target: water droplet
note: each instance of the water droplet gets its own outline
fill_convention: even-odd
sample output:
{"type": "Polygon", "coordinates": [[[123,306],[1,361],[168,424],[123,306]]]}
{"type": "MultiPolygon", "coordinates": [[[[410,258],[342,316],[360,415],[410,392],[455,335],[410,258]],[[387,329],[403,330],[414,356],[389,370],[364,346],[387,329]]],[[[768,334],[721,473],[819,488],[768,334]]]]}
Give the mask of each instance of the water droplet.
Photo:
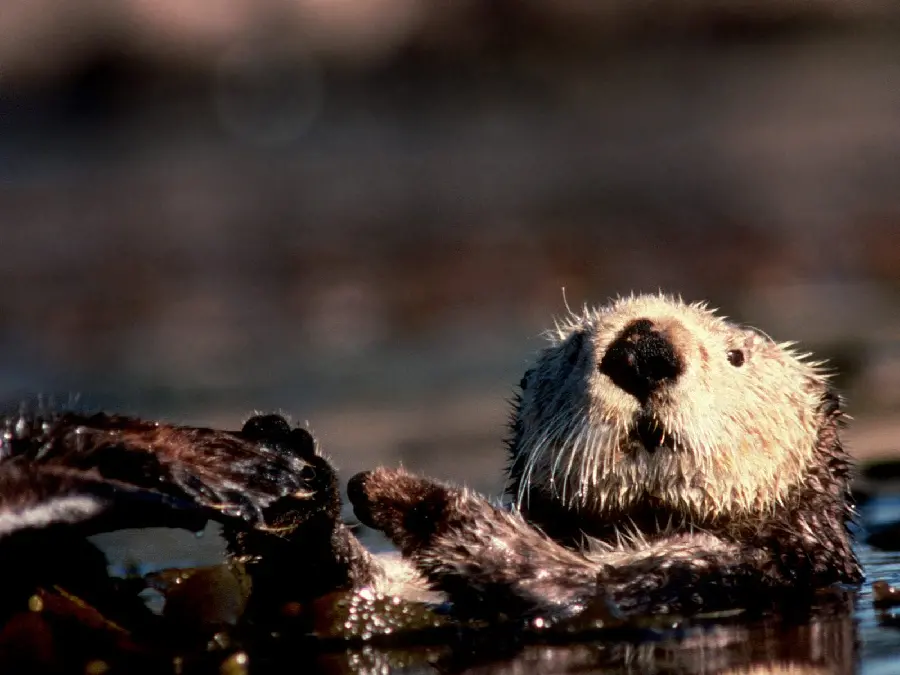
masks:
{"type": "Polygon", "coordinates": [[[249,663],[249,658],[246,652],[241,651],[234,654],[223,662],[220,668],[221,675],[243,675],[247,672],[247,668],[249,663]]]}

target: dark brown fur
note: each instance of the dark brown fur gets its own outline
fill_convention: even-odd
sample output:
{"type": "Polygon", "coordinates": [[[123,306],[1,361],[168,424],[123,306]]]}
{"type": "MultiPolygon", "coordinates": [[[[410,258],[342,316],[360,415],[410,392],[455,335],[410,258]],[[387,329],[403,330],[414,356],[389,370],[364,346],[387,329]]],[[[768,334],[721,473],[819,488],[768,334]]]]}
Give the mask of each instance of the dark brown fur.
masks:
{"type": "Polygon", "coordinates": [[[176,519],[175,526],[181,526],[179,510],[195,511],[194,520],[199,516],[227,521],[240,520],[252,526],[265,525],[264,510],[282,498],[302,492],[315,493],[314,442],[305,431],[307,449],[275,445],[234,432],[163,424],[114,415],[64,413],[55,415],[22,415],[6,419],[6,433],[0,444],[0,514],[41,506],[50,496],[83,495],[103,501],[103,512],[95,518],[110,527],[167,525],[169,517],[176,519]],[[127,502],[128,508],[116,508],[127,502]]]}
{"type": "Polygon", "coordinates": [[[14,579],[33,569],[34,583],[56,582],[63,577],[86,587],[99,587],[106,568],[102,556],[87,544],[76,546],[86,535],[123,528],[172,527],[200,530],[208,519],[221,521],[232,554],[245,562],[254,580],[254,600],[261,605],[307,598],[340,588],[349,588],[369,583],[372,568],[369,555],[341,522],[338,480],[327,459],[318,454],[312,436],[305,429],[291,429],[283,418],[274,415],[253,417],[237,432],[166,424],[115,415],[66,413],[23,413],[7,417],[0,445],[0,556],[6,568],[15,563],[14,579]],[[62,546],[66,541],[64,556],[47,557],[47,546],[62,546]],[[72,556],[84,550],[85,565],[75,565],[72,556]]]}
{"type": "Polygon", "coordinates": [[[448,594],[460,613],[478,616],[569,616],[608,597],[615,609],[629,614],[686,613],[734,608],[764,608],[778,601],[808,600],[816,589],[834,582],[860,581],[862,573],[851,551],[845,549],[844,521],[826,510],[815,512],[822,499],[810,504],[811,509],[763,524],[747,543],[706,533],[684,532],[659,536],[649,556],[644,545],[608,561],[562,546],[516,515],[470,492],[396,470],[380,469],[351,478],[348,490],[359,517],[369,526],[382,530],[435,586],[448,594]],[[797,519],[822,529],[813,542],[799,533],[797,519]],[[833,546],[821,543],[834,535],[833,546]]]}

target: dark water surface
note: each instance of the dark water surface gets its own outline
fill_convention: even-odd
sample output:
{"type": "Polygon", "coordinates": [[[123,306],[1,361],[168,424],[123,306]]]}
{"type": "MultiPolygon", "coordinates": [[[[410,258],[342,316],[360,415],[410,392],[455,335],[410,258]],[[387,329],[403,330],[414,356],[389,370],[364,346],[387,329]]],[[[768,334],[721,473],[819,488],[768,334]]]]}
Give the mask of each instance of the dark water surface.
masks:
{"type": "MultiPolygon", "coordinates": [[[[900,551],[883,551],[861,544],[859,550],[865,569],[867,579],[859,596],[855,618],[861,642],[861,673],[891,673],[900,672],[900,621],[900,615],[886,614],[875,611],[872,606],[871,583],[882,578],[892,585],[900,584],[900,551]]],[[[900,521],[900,496],[888,496],[875,499],[861,507],[862,524],[873,527],[900,521]]]]}
{"type": "Polygon", "coordinates": [[[882,615],[873,609],[871,603],[871,582],[878,579],[884,579],[893,585],[900,583],[900,552],[884,552],[860,546],[868,580],[860,593],[855,620],[861,643],[860,655],[861,659],[860,673],[883,674],[900,672],[900,620],[894,614],[882,615]]]}

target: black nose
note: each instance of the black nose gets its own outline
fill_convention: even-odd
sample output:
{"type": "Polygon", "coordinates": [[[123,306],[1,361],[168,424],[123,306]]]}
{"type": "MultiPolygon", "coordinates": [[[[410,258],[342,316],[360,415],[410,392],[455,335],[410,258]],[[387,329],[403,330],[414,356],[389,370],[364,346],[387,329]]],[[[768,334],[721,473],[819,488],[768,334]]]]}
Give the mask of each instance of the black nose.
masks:
{"type": "Polygon", "coordinates": [[[626,326],[607,349],[599,367],[599,371],[610,377],[615,384],[625,391],[635,396],[644,405],[652,392],[665,383],[675,381],[683,370],[683,364],[672,342],[647,319],[639,319],[626,326]]]}

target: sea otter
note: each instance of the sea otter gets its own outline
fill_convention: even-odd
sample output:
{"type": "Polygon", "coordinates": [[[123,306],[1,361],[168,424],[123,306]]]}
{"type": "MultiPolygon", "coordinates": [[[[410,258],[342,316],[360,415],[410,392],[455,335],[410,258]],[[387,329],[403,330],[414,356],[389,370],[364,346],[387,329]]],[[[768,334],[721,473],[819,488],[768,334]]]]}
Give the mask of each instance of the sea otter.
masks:
{"type": "Polygon", "coordinates": [[[511,420],[508,508],[458,488],[384,468],[351,478],[347,491],[360,520],[385,532],[398,545],[406,563],[368,553],[340,519],[340,496],[335,472],[306,430],[292,429],[280,415],[253,416],[239,432],[177,426],[107,415],[10,415],[0,445],[0,551],[22,534],[51,528],[80,535],[106,529],[155,525],[191,527],[209,517],[224,521],[232,553],[251,569],[263,610],[288,598],[303,600],[337,589],[368,588],[417,600],[448,596],[458,612],[475,616],[568,616],[602,601],[625,613],[689,612],[762,605],[785,593],[807,593],[836,582],[858,582],[862,576],[847,527],[854,515],[848,492],[850,462],[841,445],[842,406],[822,367],[756,330],[729,323],[706,308],[661,295],[631,297],[568,318],[549,334],[549,343],[522,379],[511,420]]]}
{"type": "Polygon", "coordinates": [[[433,587],[446,593],[459,611],[476,616],[570,616],[603,599],[624,615],[697,612],[769,606],[776,599],[810,594],[830,584],[860,582],[863,576],[847,529],[855,514],[849,495],[850,461],[841,444],[842,406],[822,365],[755,330],[727,321],[702,304],[688,304],[666,295],[639,295],[571,315],[548,334],[549,341],[522,379],[511,419],[507,497],[514,503],[508,509],[469,491],[385,467],[352,477],[347,490],[359,519],[386,534],[433,587]]]}

